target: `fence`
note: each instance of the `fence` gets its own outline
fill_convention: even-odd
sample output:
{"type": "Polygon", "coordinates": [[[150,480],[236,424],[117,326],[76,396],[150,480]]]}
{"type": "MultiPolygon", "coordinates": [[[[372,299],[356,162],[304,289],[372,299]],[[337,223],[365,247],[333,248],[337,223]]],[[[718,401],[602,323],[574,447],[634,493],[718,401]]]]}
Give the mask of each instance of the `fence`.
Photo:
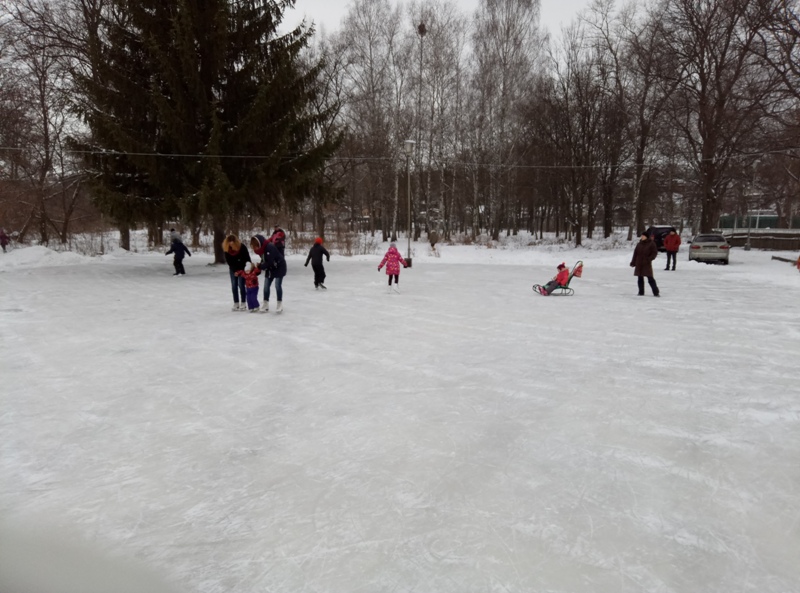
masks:
{"type": "MultiPolygon", "coordinates": [[[[752,248],[767,250],[784,251],[800,251],[800,230],[772,229],[767,230],[763,229],[752,229],[750,233],[750,244],[752,248]]],[[[734,247],[743,247],[747,244],[748,238],[748,230],[732,232],[724,229],[723,233],[730,245],[734,247]]]]}

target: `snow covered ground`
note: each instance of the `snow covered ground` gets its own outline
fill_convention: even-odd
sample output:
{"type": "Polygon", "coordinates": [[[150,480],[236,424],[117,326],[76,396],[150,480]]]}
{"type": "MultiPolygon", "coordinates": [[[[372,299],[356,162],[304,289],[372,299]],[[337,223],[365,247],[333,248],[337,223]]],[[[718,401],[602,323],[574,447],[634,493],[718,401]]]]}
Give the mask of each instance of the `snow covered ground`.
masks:
{"type": "Polygon", "coordinates": [[[444,246],[438,259],[419,244],[413,268],[401,273],[401,294],[387,294],[378,256],[336,257],[327,266],[329,291],[316,292],[303,256],[290,256],[283,315],[232,313],[227,268],[208,266],[210,256],[200,253],[186,260],[187,277],[172,278],[171,256],[118,253],[92,259],[33,246],[0,256],[0,518],[13,530],[65,531],[117,558],[134,558],[156,571],[177,591],[211,593],[234,592],[650,592],[791,593],[800,591],[800,316],[800,274],[788,264],[770,260],[770,252],[733,250],[729,267],[689,263],[683,249],[676,272],[662,272],[663,255],[654,263],[663,298],[637,297],[627,250],[561,251],[444,246]],[[529,286],[550,279],[559,261],[587,265],[573,297],[540,297],[529,286]]]}

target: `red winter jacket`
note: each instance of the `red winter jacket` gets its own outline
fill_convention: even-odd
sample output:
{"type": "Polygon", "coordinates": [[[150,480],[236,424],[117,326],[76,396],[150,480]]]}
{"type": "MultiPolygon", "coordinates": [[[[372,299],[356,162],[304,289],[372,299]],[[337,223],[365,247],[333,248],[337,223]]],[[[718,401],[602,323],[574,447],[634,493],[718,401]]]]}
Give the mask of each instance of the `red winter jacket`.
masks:
{"type": "Polygon", "coordinates": [[[555,278],[558,285],[561,286],[565,286],[569,279],[569,269],[565,268],[560,270],[555,278]]]}
{"type": "Polygon", "coordinates": [[[681,240],[680,236],[676,232],[674,235],[671,233],[664,237],[663,241],[663,245],[666,251],[671,252],[675,252],[679,251],[679,247],[681,244],[681,240]]]}
{"type": "Polygon", "coordinates": [[[406,263],[398,250],[394,247],[390,247],[384,256],[378,267],[379,272],[384,265],[386,265],[386,275],[399,275],[400,271],[400,265],[406,268],[406,263]]]}
{"type": "Polygon", "coordinates": [[[248,288],[256,288],[260,285],[257,277],[261,272],[260,268],[256,267],[250,272],[240,271],[235,272],[236,276],[244,277],[245,281],[245,286],[248,288]]]}

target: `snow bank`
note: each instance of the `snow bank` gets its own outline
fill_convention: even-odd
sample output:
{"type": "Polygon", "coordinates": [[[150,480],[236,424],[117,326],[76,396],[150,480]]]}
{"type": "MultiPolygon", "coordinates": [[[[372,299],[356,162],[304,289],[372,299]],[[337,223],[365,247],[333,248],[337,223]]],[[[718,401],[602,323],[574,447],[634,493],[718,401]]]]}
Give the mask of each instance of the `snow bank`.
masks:
{"type": "Polygon", "coordinates": [[[36,268],[56,266],[75,265],[92,262],[92,258],[72,252],[60,252],[52,250],[43,246],[33,246],[31,247],[17,248],[0,256],[0,272],[12,268],[36,268]]]}

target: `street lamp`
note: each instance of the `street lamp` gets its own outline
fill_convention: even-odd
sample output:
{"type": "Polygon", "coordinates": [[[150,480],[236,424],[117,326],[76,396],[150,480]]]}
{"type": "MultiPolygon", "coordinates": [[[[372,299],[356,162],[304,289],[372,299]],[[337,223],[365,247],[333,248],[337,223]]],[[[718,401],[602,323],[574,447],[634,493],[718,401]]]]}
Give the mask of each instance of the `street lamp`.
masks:
{"type": "Polygon", "coordinates": [[[414,151],[415,144],[415,140],[404,140],[403,150],[406,156],[407,180],[407,211],[408,230],[407,265],[411,268],[411,249],[410,245],[411,241],[411,195],[410,172],[410,159],[414,151]]]}
{"type": "MultiPolygon", "coordinates": [[[[755,189],[757,169],[760,160],[756,160],[753,164],[753,175],[750,190],[750,199],[747,200],[748,216],[748,229],[746,243],[744,249],[746,251],[751,251],[751,201],[755,194],[755,189]]],[[[758,227],[758,217],[757,219],[757,229],[758,227]]]]}

